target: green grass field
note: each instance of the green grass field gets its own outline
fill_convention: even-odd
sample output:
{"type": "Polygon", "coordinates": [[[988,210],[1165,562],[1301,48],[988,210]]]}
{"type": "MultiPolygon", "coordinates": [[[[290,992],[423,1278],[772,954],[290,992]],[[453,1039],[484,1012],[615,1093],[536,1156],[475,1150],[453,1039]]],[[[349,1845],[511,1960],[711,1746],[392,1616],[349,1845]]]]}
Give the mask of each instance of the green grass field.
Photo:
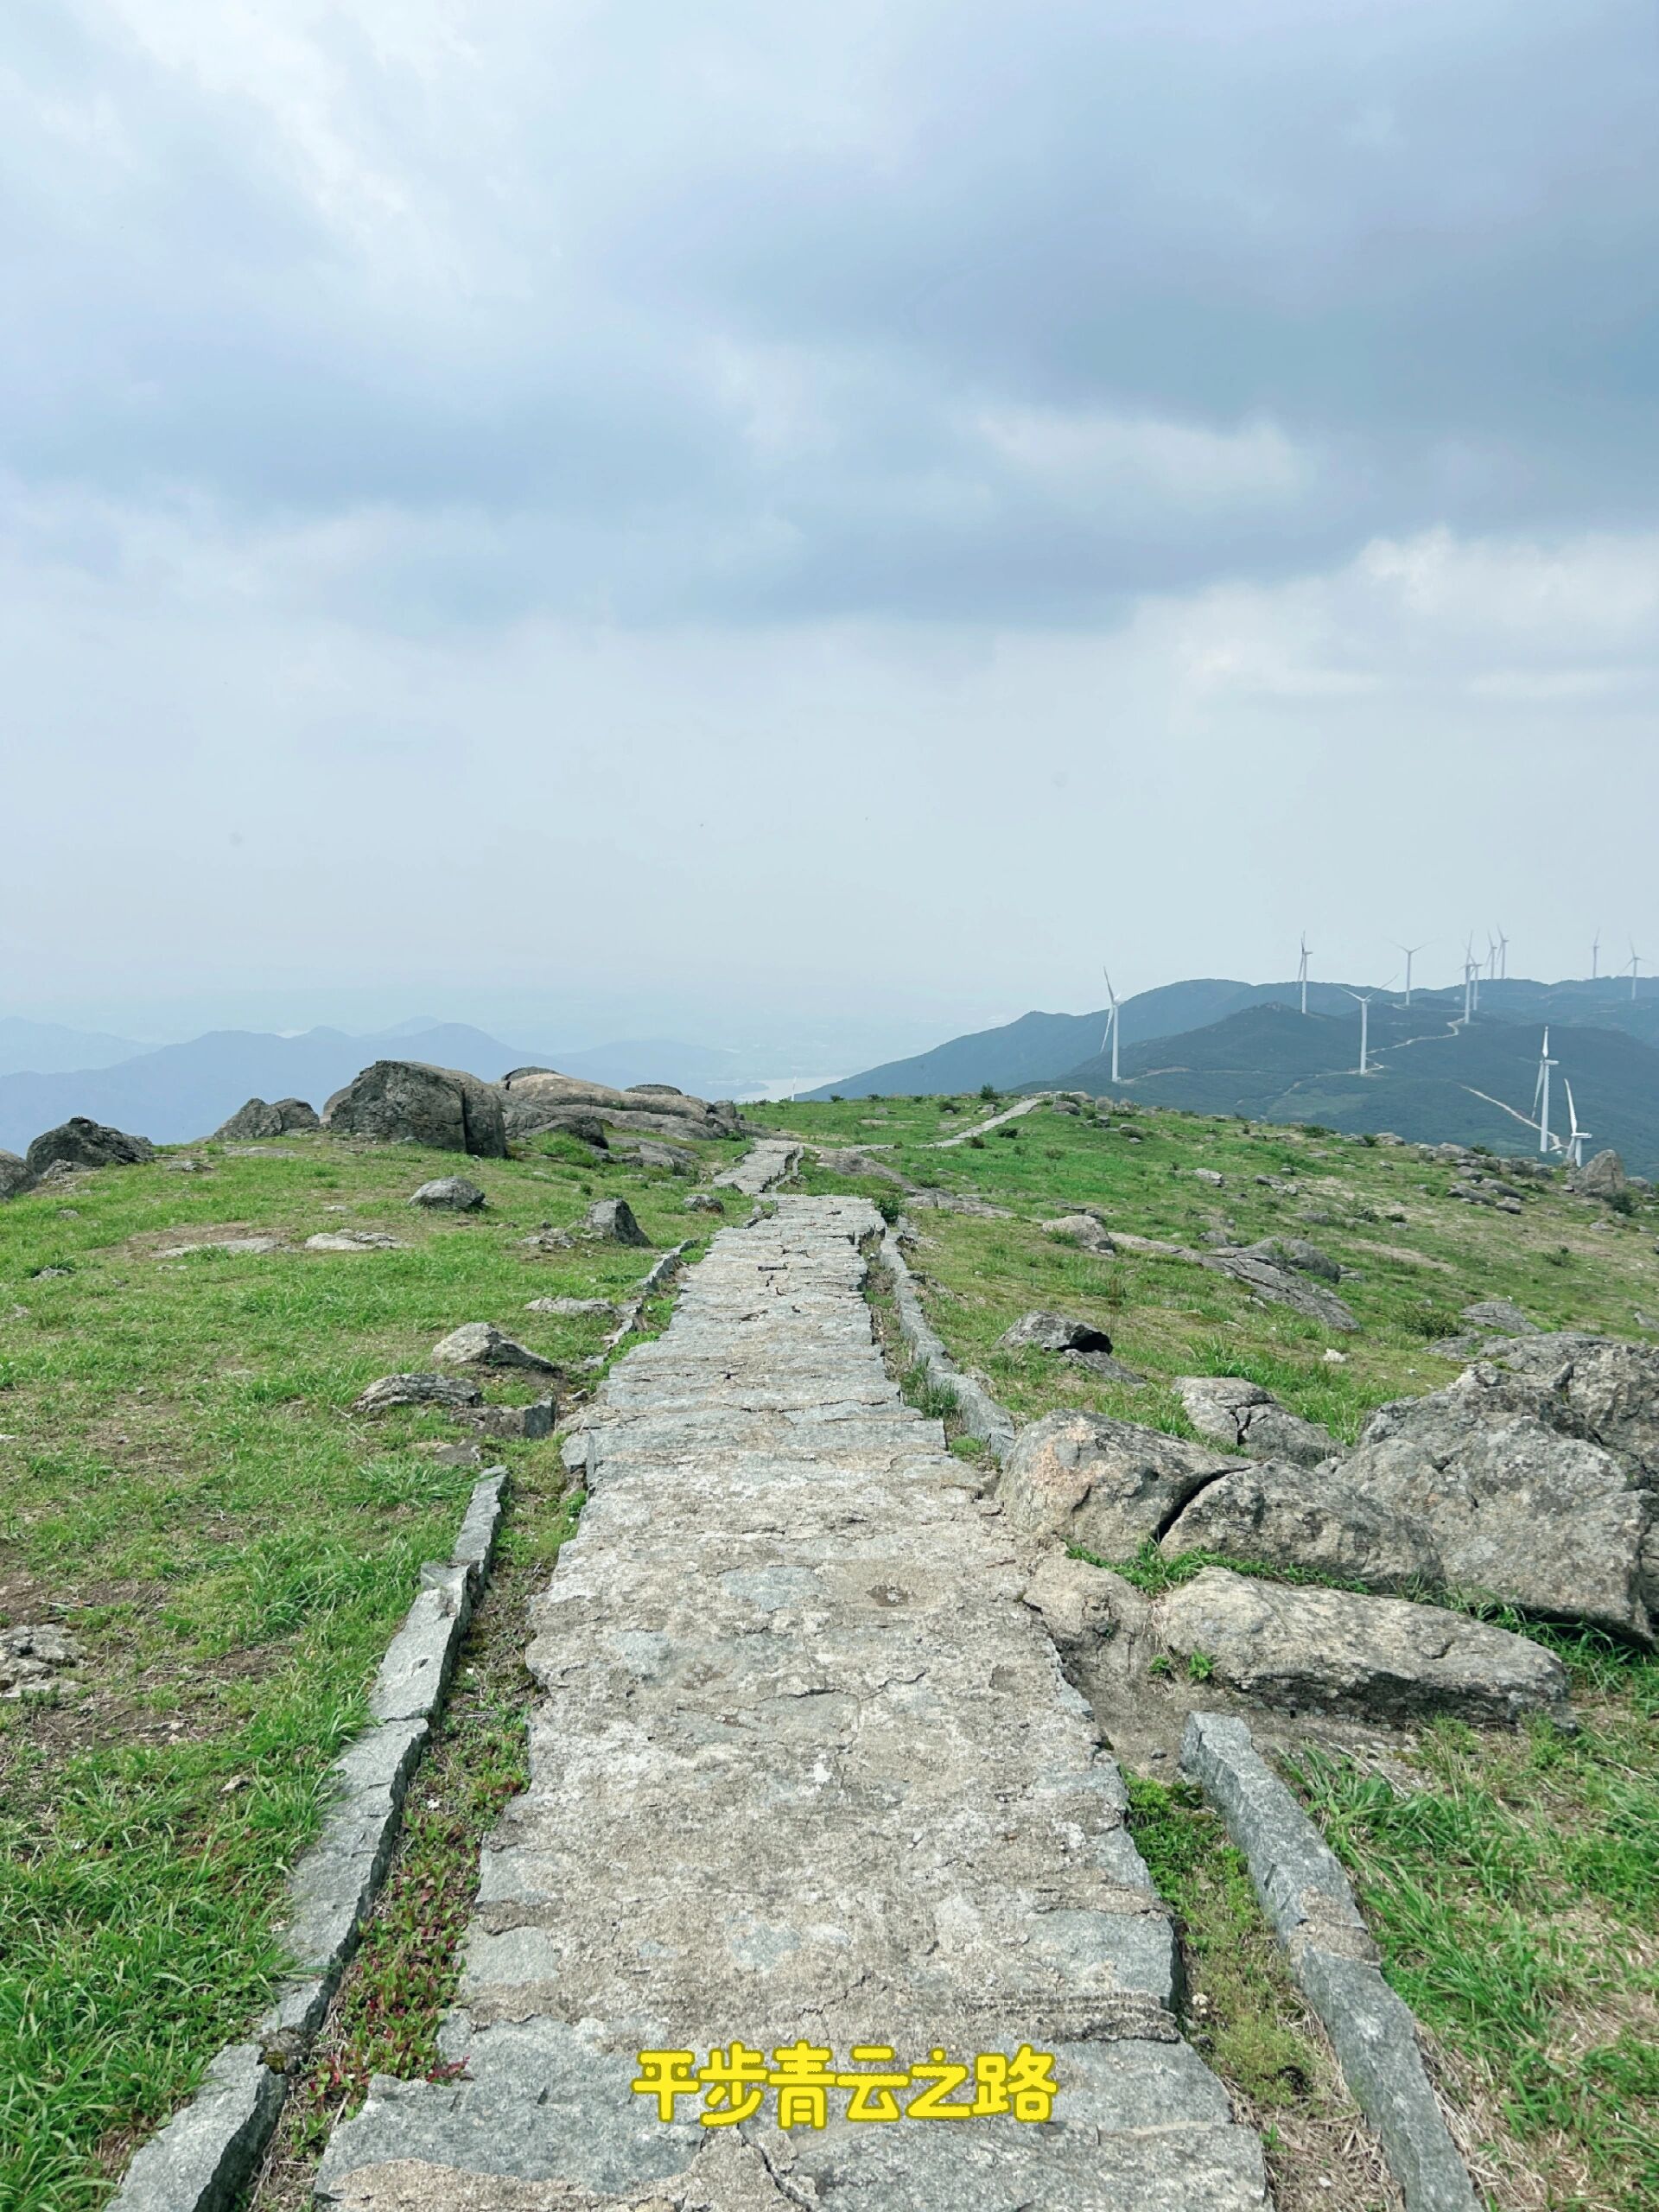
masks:
{"type": "MultiPolygon", "coordinates": [[[[684,1211],[685,1179],[594,1160],[568,1140],[542,1139],[531,1157],[497,1163],[296,1136],[251,1157],[198,1146],[204,1173],[181,1173],[180,1155],[81,1178],[0,1207],[0,1624],[60,1623],[86,1649],[77,1695],[0,1703],[0,2200],[13,2212],[77,2212],[100,2201],[131,2147],[188,2091],[214,2049],[257,2016],[282,1965],[271,1929],[285,1872],[317,1826],[319,1783],[336,1751],[364,1722],[365,1689],[429,1558],[447,1555],[474,1471],[438,1465],[418,1446],[466,1436],[435,1413],[354,1419],[350,1403],[379,1374],[428,1367],[434,1341],[461,1321],[491,1319],[591,1384],[580,1363],[600,1349],[605,1324],[526,1313],[538,1295],[622,1296],[652,1257],[616,1245],[530,1252],[517,1241],[543,1225],[569,1225],[596,1196],[624,1194],[658,1245],[708,1236],[710,1217],[684,1211]],[[305,1236],[344,1227],[384,1230],[403,1249],[157,1255],[213,1234],[305,1236]],[[487,1192],[482,1216],[429,1215],[406,1204],[418,1183],[460,1166],[487,1192]]],[[[553,1443],[485,1444],[487,1461],[505,1460],[557,1496],[553,1443]]],[[[505,1375],[486,1387],[493,1402],[524,1402],[537,1386],[505,1375]]]]}
{"type": "MultiPolygon", "coordinates": [[[[1429,1351],[1473,1299],[1510,1297],[1544,1328],[1584,1328],[1644,1340],[1659,1334],[1659,1212],[1645,1196],[1625,1215],[1571,1198],[1559,1182],[1526,1183],[1519,1217],[1472,1207],[1447,1195],[1458,1172],[1408,1147],[1166,1112],[1111,1115],[1112,1128],[1042,1108],[972,1144],[931,1147],[996,1109],[967,1099],[868,1101],[766,1109],[766,1119],[816,1143],[864,1147],[914,1182],[1007,1208],[1006,1220],[909,1206],[924,1302],[946,1346],[1023,1420],[1072,1405],[1192,1435],[1172,1378],[1185,1373],[1243,1374],[1349,1441],[1380,1402],[1443,1387],[1461,1366],[1429,1351]],[[1212,1229],[1241,1241],[1300,1235],[1359,1273],[1339,1287],[1363,1326],[1338,1336],[1190,1262],[1128,1253],[1098,1258],[1039,1226],[1082,1205],[1097,1210],[1108,1227],[1198,1249],[1212,1229]],[[1039,1351],[999,1351],[996,1340],[1020,1313],[1052,1306],[1102,1325],[1144,1386],[1110,1386],[1039,1351]],[[1193,1177],[1199,1166],[1222,1174],[1220,1188],[1193,1177]]],[[[1402,1748],[1393,1782],[1355,1762],[1310,1756],[1293,1777],[1352,1873],[1393,1980],[1438,2042],[1446,2085],[1484,2146],[1476,2163],[1494,2204],[1579,2212],[1638,2212],[1659,2199],[1659,1661],[1503,1617],[1559,1649],[1571,1668],[1582,1732],[1570,1738],[1544,1723],[1513,1737],[1442,1724],[1402,1748]]],[[[1208,2008],[1186,2024],[1266,2125],[1298,2135],[1276,2088],[1295,2069],[1295,2021],[1224,1863],[1192,1846],[1206,1817],[1149,1778],[1133,1782],[1142,1839],[1184,1917],[1192,1978],[1208,2008]]],[[[1307,2103],[1300,2102],[1304,2153],[1274,2167],[1281,2202],[1335,2201],[1306,2156],[1307,2103]]],[[[830,1175],[808,1154],[804,1183],[893,1198],[892,1183],[830,1175]]]]}

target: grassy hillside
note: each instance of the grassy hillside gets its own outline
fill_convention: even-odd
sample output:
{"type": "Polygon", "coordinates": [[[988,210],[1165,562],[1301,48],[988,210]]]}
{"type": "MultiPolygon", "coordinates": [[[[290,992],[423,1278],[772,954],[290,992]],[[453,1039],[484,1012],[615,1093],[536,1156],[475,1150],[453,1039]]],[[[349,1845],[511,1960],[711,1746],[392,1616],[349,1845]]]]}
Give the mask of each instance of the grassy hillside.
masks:
{"type": "MultiPolygon", "coordinates": [[[[1544,1328],[1586,1328],[1649,1341],[1659,1336],[1659,1207],[1644,1198],[1628,1217],[1529,1180],[1519,1217],[1471,1207],[1448,1195],[1456,1172],[1408,1147],[1157,1110],[1081,1119],[1044,1108],[948,1151],[931,1144],[986,1111],[973,1097],[772,1109],[768,1118],[823,1143],[884,1147],[874,1157],[918,1183],[1007,1209],[1005,1218],[909,1207],[925,1306],[949,1348],[1023,1419],[1074,1405],[1192,1435],[1172,1378],[1185,1372],[1246,1375],[1348,1440],[1379,1402],[1442,1387],[1459,1370],[1429,1349],[1475,1298],[1510,1297],[1544,1328]],[[1096,1257],[1040,1224],[1080,1205],[1096,1209],[1110,1228],[1198,1249],[1207,1235],[1308,1236],[1351,1271],[1340,1286],[1362,1328],[1339,1337],[1186,1260],[1132,1253],[1096,1257]],[[1040,1352],[998,1350],[1006,1326],[1033,1307],[1055,1307],[1102,1325],[1143,1384],[1109,1384],[1040,1352]]],[[[1497,2206],[1640,2212],[1659,2201],[1659,1663],[1591,1636],[1567,1637],[1510,1618],[1567,1660],[1580,1731],[1570,1738],[1541,1721],[1513,1736],[1440,1723],[1402,1739],[1367,1728],[1345,1757],[1311,1745],[1294,1778],[1353,1875],[1389,1974],[1436,2040],[1439,2068],[1497,2206]]],[[[1295,2023],[1254,1964],[1248,1902],[1228,1904],[1226,1857],[1205,1812],[1169,1784],[1167,1766],[1129,1777],[1139,1834],[1185,1919],[1192,1981],[1186,2027],[1267,2126],[1281,2203],[1376,2202],[1331,2191],[1329,2150],[1284,2164],[1283,2144],[1330,2139],[1294,2078],[1307,2069],[1284,2039],[1295,2023]]],[[[804,1178],[814,1188],[858,1187],[893,1205],[894,1185],[866,1174],[849,1183],[813,1164],[804,1178]]],[[[1160,1560],[1122,1564],[1154,1581],[1186,1570],[1160,1560]]]]}
{"type": "MultiPolygon", "coordinates": [[[[0,1207],[0,1625],[61,1624],[84,1646],[83,1688],[60,1701],[0,1703],[0,2200],[13,2212],[73,2212],[99,2202],[131,2145],[184,2094],[214,2049],[256,2017],[281,1963],[271,1926],[284,1872],[316,1827],[318,1781],[341,1744],[363,1725],[365,1689],[414,1592],[422,1560],[447,1554],[475,1472],[440,1464],[423,1447],[465,1437],[439,1415],[399,1413],[367,1423],[348,1411],[365,1383],[388,1371],[426,1368],[435,1339],[464,1320],[493,1319],[588,1384],[605,1324],[525,1312],[538,1295],[620,1296],[640,1276],[651,1255],[611,1245],[546,1255],[518,1242],[543,1224],[567,1225],[598,1195],[625,1194],[659,1245],[702,1231],[707,1218],[685,1213],[684,1179],[608,1165],[563,1139],[504,1163],[293,1137],[248,1156],[203,1146],[193,1173],[178,1156],[80,1178],[0,1207]],[[403,1249],[162,1254],[219,1235],[308,1236],[345,1227],[384,1230],[403,1249]],[[420,1181],[460,1166],[488,1193],[482,1216],[426,1215],[405,1202],[420,1181]]],[[[513,1466],[520,1549],[551,1544],[561,1482],[552,1443],[486,1444],[486,1457],[513,1466]]],[[[537,1387],[504,1377],[486,1386],[493,1402],[524,1402],[537,1387]]]]}

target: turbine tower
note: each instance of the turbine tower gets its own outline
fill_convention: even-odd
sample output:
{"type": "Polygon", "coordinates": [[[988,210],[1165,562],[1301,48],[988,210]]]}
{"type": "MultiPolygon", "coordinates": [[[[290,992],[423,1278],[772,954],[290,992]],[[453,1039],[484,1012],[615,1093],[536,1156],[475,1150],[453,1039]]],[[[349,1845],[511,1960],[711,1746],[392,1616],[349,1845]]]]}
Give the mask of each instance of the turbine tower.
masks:
{"type": "Polygon", "coordinates": [[[1569,1080],[1564,1079],[1569,1116],[1569,1134],[1567,1148],[1569,1162],[1573,1168],[1582,1167],[1585,1145],[1593,1133],[1577,1123],[1574,1101],[1569,1080]]]}
{"type": "Polygon", "coordinates": [[[1367,1075],[1369,1069],[1368,1049],[1368,1032],[1370,995],[1350,991],[1346,993],[1361,1005],[1361,1039],[1359,1064],[1357,1072],[1362,1076],[1367,1075]]]}
{"type": "Polygon", "coordinates": [[[1497,937],[1498,956],[1498,972],[1500,979],[1507,979],[1507,950],[1509,940],[1500,925],[1497,937]]]}
{"type": "Polygon", "coordinates": [[[1637,996],[1637,985],[1641,957],[1631,939],[1629,968],[1630,981],[1630,996],[1633,1001],[1637,996]]]}
{"type": "Polygon", "coordinates": [[[1111,1082],[1116,1089],[1119,1080],[1119,1004],[1112,987],[1109,972],[1103,967],[1109,1003],[1107,1027],[1103,1039],[1101,1052],[1104,1053],[1109,1042],[1111,1052],[1111,1082]]]}
{"type": "Polygon", "coordinates": [[[1409,946],[1393,941],[1406,956],[1406,965],[1404,1008],[1408,1011],[1411,1004],[1413,962],[1416,951],[1425,949],[1425,944],[1409,946]]]}
{"type": "Polygon", "coordinates": [[[1298,978],[1300,992],[1300,1012],[1305,1016],[1307,1012],[1308,964],[1310,955],[1304,931],[1301,936],[1298,978]]]}
{"type": "Polygon", "coordinates": [[[1473,952],[1473,938],[1471,931],[1466,942],[1465,969],[1465,1001],[1464,1021],[1466,1026],[1478,1007],[1480,969],[1473,952]]]}
{"type": "Polygon", "coordinates": [[[1599,955],[1600,940],[1599,926],[1592,942],[1592,980],[1599,980],[1599,955]]]}
{"type": "Polygon", "coordinates": [[[1559,1064],[1549,1057],[1548,1025],[1543,1032],[1540,1064],[1535,1090],[1534,1111],[1539,1117],[1540,1154],[1548,1154],[1553,1147],[1549,1127],[1550,1101],[1550,1071],[1559,1064]]]}

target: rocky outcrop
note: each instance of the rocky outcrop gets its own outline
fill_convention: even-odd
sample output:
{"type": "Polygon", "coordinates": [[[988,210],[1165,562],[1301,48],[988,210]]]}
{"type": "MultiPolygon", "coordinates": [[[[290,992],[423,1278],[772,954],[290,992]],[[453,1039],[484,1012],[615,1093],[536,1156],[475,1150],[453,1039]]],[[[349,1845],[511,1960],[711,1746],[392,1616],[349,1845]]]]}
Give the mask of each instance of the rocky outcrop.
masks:
{"type": "Polygon", "coordinates": [[[54,1170],[70,1171],[143,1163],[155,1157],[155,1147],[148,1140],[77,1116],[35,1138],[29,1147],[23,1165],[29,1181],[39,1181],[54,1170]]]}
{"type": "Polygon", "coordinates": [[[1163,1534],[1160,1548],[1170,1558],[1198,1550],[1244,1564],[1298,1569],[1385,1592],[1433,1590],[1443,1581],[1440,1556],[1433,1542],[1415,1520],[1373,1499],[1340,1478],[1340,1472],[1268,1461],[1226,1473],[1198,1491],[1163,1534]]]}
{"type": "Polygon", "coordinates": [[[32,1180],[25,1162],[20,1156],[0,1149],[0,1201],[9,1198],[29,1188],[32,1180]]]}
{"type": "Polygon", "coordinates": [[[1138,1385],[1144,1378],[1112,1356],[1111,1339],[1106,1332],[1084,1320],[1052,1312],[1035,1311],[1021,1316],[998,1340],[998,1349],[1014,1353],[1031,1348],[1058,1356],[1107,1380],[1138,1385]]]}
{"type": "Polygon", "coordinates": [[[1309,1586],[1294,1587],[1211,1568],[1170,1592],[1155,1606],[1156,1632],[1166,1650],[1185,1667],[1243,1694],[1291,1711],[1316,1710],[1408,1723],[1445,1713],[1474,1723],[1512,1726],[1533,1713],[1567,1717],[1567,1679],[1560,1662],[1537,1643],[1499,1628],[1433,1606],[1309,1586]]]}
{"type": "Polygon", "coordinates": [[[1230,1451],[1244,1450],[1308,1466],[1316,1465],[1337,1449],[1328,1430],[1291,1412],[1261,1385],[1234,1376],[1178,1376],[1173,1385],[1195,1429],[1230,1451]]]}
{"type": "Polygon", "coordinates": [[[1582,1166],[1571,1172],[1568,1178],[1568,1188],[1581,1195],[1606,1199],[1617,1198],[1628,1191],[1629,1184],[1621,1155],[1615,1150],[1609,1148],[1599,1153],[1582,1166]]]}
{"type": "Polygon", "coordinates": [[[738,1136],[742,1131],[737,1107],[728,1100],[714,1103],[658,1085],[637,1086],[626,1092],[537,1067],[510,1071],[500,1084],[508,1132],[517,1137],[564,1125],[573,1113],[587,1113],[607,1127],[633,1134],[690,1140],[738,1136]]]}
{"type": "Polygon", "coordinates": [[[588,1211],[580,1227],[582,1236],[645,1249],[653,1249],[625,1198],[611,1198],[596,1201],[588,1211]]]}
{"type": "Polygon", "coordinates": [[[483,1209],[486,1203],[486,1193],[467,1178],[454,1176],[432,1179],[422,1185],[411,1194],[409,1204],[425,1209],[471,1212],[483,1209]]]}
{"type": "Polygon", "coordinates": [[[253,1096],[213,1133],[216,1139],[229,1141],[254,1141],[317,1128],[321,1125],[315,1110],[306,1101],[289,1097],[272,1103],[253,1096]]]}
{"type": "Polygon", "coordinates": [[[476,1322],[463,1325],[448,1334],[433,1347],[431,1357],[438,1365],[511,1369],[557,1377],[561,1371],[556,1364],[511,1338],[492,1323],[476,1322]]]}
{"type": "Polygon", "coordinates": [[[1115,1255],[1116,1245],[1111,1234],[1096,1217],[1090,1213],[1080,1211],[1044,1221],[1039,1224],[1045,1232],[1073,1243],[1084,1250],[1103,1256],[1115,1255]]]}
{"type": "MultiPolygon", "coordinates": [[[[1414,1520],[1434,1546],[1447,1585],[1490,1595],[1542,1617],[1579,1621],[1650,1643],[1659,1593],[1659,1540],[1654,1529],[1659,1498],[1636,1462],[1593,1440],[1589,1418],[1555,1381],[1479,1362],[1445,1391],[1386,1405],[1374,1415],[1342,1471],[1345,1481],[1368,1498],[1414,1520]]],[[[1615,1375],[1637,1364],[1591,1360],[1582,1393],[1611,1425],[1620,1422],[1615,1375]]],[[[1529,1360],[1545,1338],[1523,1340],[1509,1356],[1529,1360]]],[[[1631,1411],[1624,1434],[1645,1438],[1643,1414],[1631,1411]]]]}
{"type": "Polygon", "coordinates": [[[1659,1348],[1584,1333],[1558,1333],[1501,1342],[1491,1347],[1491,1356],[1509,1370],[1543,1382],[1564,1407],[1573,1433],[1580,1433],[1618,1458],[1630,1480],[1642,1488],[1659,1491],[1659,1348]]]}
{"type": "Polygon", "coordinates": [[[1193,1255],[1205,1267],[1238,1280],[1267,1302],[1285,1305],[1335,1333],[1350,1333],[1358,1330],[1358,1321],[1345,1302],[1324,1284],[1295,1269],[1263,1256],[1260,1249],[1243,1248],[1193,1255]]]}
{"type": "Polygon", "coordinates": [[[1147,1427],[1077,1410],[1051,1414],[1021,1431],[1006,1460],[999,1491],[1010,1528],[1027,1538],[1052,1537],[1109,1560],[1128,1560],[1147,1539],[1159,1537],[1192,1497],[1212,1480],[1245,1463],[1147,1427]]]}
{"type": "Polygon", "coordinates": [[[477,1384],[428,1373],[400,1373],[383,1377],[368,1386],[354,1402],[352,1410],[359,1414],[375,1413],[398,1407],[431,1405],[451,1409],[477,1407],[483,1395],[477,1384]]]}
{"type": "Polygon", "coordinates": [[[1289,1237],[1269,1239],[1241,1248],[1240,1256],[1261,1260],[1277,1268],[1308,1275],[1334,1285],[1341,1280],[1344,1271],[1340,1263],[1312,1242],[1301,1238],[1289,1237]]]}
{"type": "Polygon", "coordinates": [[[399,1060],[378,1060],[327,1102],[322,1122],[331,1133],[379,1142],[414,1143],[435,1149],[493,1158],[506,1157],[506,1136],[500,1095],[498,1089],[465,1072],[399,1060]]]}

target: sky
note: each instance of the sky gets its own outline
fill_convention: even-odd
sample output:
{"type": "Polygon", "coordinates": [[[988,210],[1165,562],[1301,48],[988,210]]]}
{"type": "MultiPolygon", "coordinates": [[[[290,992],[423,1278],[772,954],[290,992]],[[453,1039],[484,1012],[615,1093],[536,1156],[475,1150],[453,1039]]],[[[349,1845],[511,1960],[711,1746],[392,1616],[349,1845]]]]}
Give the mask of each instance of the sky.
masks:
{"type": "Polygon", "coordinates": [[[0,1011],[160,1039],[208,1026],[378,1025],[423,1014],[582,1044],[652,1033],[872,1059],[1037,1007],[1078,1009],[1183,975],[1289,976],[1305,928],[1319,975],[1382,982],[1420,941],[1419,981],[1452,981],[1468,931],[1508,933],[1511,973],[1576,974],[1659,949],[1653,845],[1659,813],[1659,30],[1646,0],[12,0],[0,25],[0,1011]]]}

